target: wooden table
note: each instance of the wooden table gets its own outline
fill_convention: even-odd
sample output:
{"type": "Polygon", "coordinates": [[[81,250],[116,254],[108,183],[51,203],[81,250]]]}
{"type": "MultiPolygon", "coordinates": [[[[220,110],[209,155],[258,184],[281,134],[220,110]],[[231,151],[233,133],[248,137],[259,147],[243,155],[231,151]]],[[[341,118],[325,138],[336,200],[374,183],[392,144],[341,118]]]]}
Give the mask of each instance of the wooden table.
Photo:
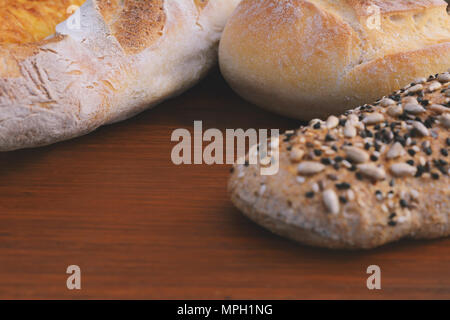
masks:
{"type": "Polygon", "coordinates": [[[103,128],[83,137],[43,148],[0,154],[0,298],[104,298],[219,299],[416,298],[450,299],[450,239],[422,242],[402,242],[365,252],[331,251],[305,247],[273,235],[249,221],[233,208],[226,191],[229,165],[173,165],[170,156],[174,143],[170,141],[172,131],[177,128],[192,129],[194,120],[203,120],[203,128],[295,128],[299,123],[261,110],[236,97],[216,71],[192,90],[130,120],[103,128]],[[382,272],[382,290],[368,290],[366,286],[366,268],[373,264],[380,265],[382,272]],[[66,268],[70,265],[79,265],[82,273],[82,290],[68,290],[66,286],[66,268]]]}

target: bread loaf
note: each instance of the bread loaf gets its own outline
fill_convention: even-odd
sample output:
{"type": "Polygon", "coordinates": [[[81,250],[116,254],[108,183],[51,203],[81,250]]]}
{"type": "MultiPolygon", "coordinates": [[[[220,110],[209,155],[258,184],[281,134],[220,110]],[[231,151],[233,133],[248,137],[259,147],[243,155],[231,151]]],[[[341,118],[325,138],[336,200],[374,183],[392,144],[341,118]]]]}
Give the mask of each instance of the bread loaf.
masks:
{"type": "Polygon", "coordinates": [[[198,81],[216,61],[218,41],[226,21],[239,0],[87,0],[73,16],[56,27],[56,34],[51,36],[57,22],[66,18],[66,6],[83,3],[78,0],[41,1],[21,0],[0,0],[1,14],[0,41],[0,150],[4,151],[27,147],[41,146],[85,134],[100,126],[125,119],[185,90],[198,81]]]}
{"type": "Polygon", "coordinates": [[[447,3],[441,0],[243,0],[231,16],[222,36],[219,53],[222,73],[234,90],[246,99],[267,109],[292,117],[305,120],[341,112],[376,99],[398,89],[415,80],[433,74],[446,71],[450,66],[450,18],[446,11],[447,3]]]}
{"type": "Polygon", "coordinates": [[[330,116],[326,121],[314,120],[309,126],[281,135],[279,145],[279,171],[276,175],[266,176],[260,174],[261,164],[235,165],[229,184],[232,201],[243,213],[256,222],[276,233],[303,243],[315,246],[346,249],[371,248],[404,238],[427,239],[450,236],[450,157],[450,73],[444,73],[410,85],[370,105],[364,105],[339,116],[330,116]]]}

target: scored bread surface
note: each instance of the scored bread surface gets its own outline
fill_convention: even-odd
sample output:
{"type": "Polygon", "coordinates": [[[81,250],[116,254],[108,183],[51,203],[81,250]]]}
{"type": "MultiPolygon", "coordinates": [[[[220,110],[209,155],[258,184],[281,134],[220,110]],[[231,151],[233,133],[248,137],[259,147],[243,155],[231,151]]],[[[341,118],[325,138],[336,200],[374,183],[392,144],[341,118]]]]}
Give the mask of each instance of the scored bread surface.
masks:
{"type": "MultiPolygon", "coordinates": [[[[6,41],[0,44],[0,150],[5,151],[28,147],[40,146],[86,134],[105,124],[113,123],[130,117],[186,90],[203,77],[216,61],[218,43],[226,20],[240,0],[159,0],[151,1],[129,0],[86,0],[77,13],[80,24],[74,27],[73,20],[69,19],[56,26],[56,33],[49,37],[43,33],[24,42],[6,41]]],[[[53,13],[45,12],[52,7],[43,1],[42,6],[37,6],[35,16],[39,18],[54,17],[53,13]]],[[[25,5],[37,2],[22,0],[25,5]]],[[[49,25],[58,19],[49,19],[49,25]]],[[[65,1],[64,4],[71,4],[75,1],[65,1]]],[[[23,32],[35,31],[25,28],[23,32]]]]}
{"type": "Polygon", "coordinates": [[[337,117],[332,115],[325,121],[314,119],[309,126],[281,135],[279,145],[280,151],[279,172],[271,176],[260,175],[260,165],[247,164],[235,166],[229,184],[232,202],[246,215],[256,222],[276,233],[306,244],[323,247],[351,249],[376,247],[403,238],[426,239],[450,236],[450,190],[449,186],[450,118],[450,72],[421,79],[371,105],[364,105],[337,117]]]}

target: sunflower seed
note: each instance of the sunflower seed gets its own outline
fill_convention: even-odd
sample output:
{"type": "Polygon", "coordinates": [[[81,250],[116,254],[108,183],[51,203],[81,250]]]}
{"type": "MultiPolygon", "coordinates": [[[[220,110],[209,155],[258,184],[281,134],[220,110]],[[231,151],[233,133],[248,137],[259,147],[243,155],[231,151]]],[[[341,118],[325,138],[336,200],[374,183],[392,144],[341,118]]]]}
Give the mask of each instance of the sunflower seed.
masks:
{"type": "Polygon", "coordinates": [[[413,121],[412,124],[413,128],[417,131],[423,136],[429,136],[429,132],[425,125],[420,122],[416,121],[413,121]]]}
{"type": "Polygon", "coordinates": [[[409,113],[414,114],[418,114],[422,113],[426,111],[421,105],[413,103],[408,103],[404,106],[404,110],[409,113]]]}
{"type": "Polygon", "coordinates": [[[387,110],[387,112],[390,116],[395,117],[400,116],[403,112],[403,110],[402,105],[392,105],[394,106],[390,106],[387,110]]]}
{"type": "Polygon", "coordinates": [[[448,82],[450,82],[450,73],[443,73],[438,75],[437,80],[443,83],[448,82]]]}
{"type": "Polygon", "coordinates": [[[371,125],[379,123],[383,121],[384,121],[384,115],[380,113],[372,113],[368,115],[363,119],[363,123],[367,125],[371,125]]]}
{"type": "Polygon", "coordinates": [[[389,150],[386,155],[387,159],[393,159],[404,155],[405,153],[405,151],[403,147],[399,142],[395,142],[389,150]]]}
{"type": "Polygon", "coordinates": [[[322,164],[318,162],[308,161],[307,161],[300,163],[298,166],[298,173],[305,175],[313,175],[322,171],[325,169],[325,165],[322,164]]]}
{"type": "Polygon", "coordinates": [[[396,163],[391,165],[390,169],[394,176],[398,177],[409,176],[413,176],[416,174],[417,170],[417,168],[406,163],[396,163]]]}
{"type": "Polygon", "coordinates": [[[447,114],[441,115],[439,119],[441,123],[445,128],[449,129],[450,127],[450,114],[446,113],[447,114]]]}
{"type": "Polygon", "coordinates": [[[338,214],[340,209],[339,202],[338,198],[334,190],[330,189],[328,189],[323,192],[323,201],[328,211],[333,214],[338,214]]]}
{"type": "Polygon", "coordinates": [[[359,164],[357,167],[363,175],[372,179],[377,180],[384,180],[386,175],[384,169],[380,167],[378,167],[372,164],[359,164]]]}
{"type": "Polygon", "coordinates": [[[417,84],[409,88],[406,92],[407,93],[416,93],[422,90],[423,90],[423,85],[421,84],[417,84]]]}
{"type": "Polygon", "coordinates": [[[441,113],[450,112],[450,109],[442,105],[438,104],[432,104],[432,105],[428,107],[428,109],[438,113],[441,113]]]}
{"type": "Polygon", "coordinates": [[[427,79],[423,77],[421,78],[419,78],[414,81],[414,83],[421,84],[426,83],[427,81],[427,79]]]}
{"type": "Polygon", "coordinates": [[[383,107],[387,107],[393,105],[397,104],[396,103],[395,101],[389,98],[383,98],[380,103],[381,106],[383,107]]]}
{"type": "Polygon", "coordinates": [[[429,91],[432,92],[437,90],[441,88],[442,87],[441,83],[437,81],[432,81],[434,82],[431,82],[428,88],[429,91]]]}
{"type": "Polygon", "coordinates": [[[347,146],[343,148],[345,149],[344,150],[348,159],[353,162],[358,163],[363,163],[368,161],[369,159],[369,154],[364,151],[361,149],[354,147],[347,146]]]}
{"type": "Polygon", "coordinates": [[[346,138],[352,138],[356,136],[357,132],[356,128],[352,125],[350,124],[346,124],[344,128],[343,133],[346,138]]]}
{"type": "Polygon", "coordinates": [[[328,129],[332,129],[337,127],[339,123],[339,119],[335,116],[331,116],[327,118],[326,125],[328,129]]]}
{"type": "Polygon", "coordinates": [[[297,147],[295,147],[291,150],[290,155],[290,160],[294,162],[298,162],[301,161],[304,155],[304,151],[301,149],[297,147]]]}

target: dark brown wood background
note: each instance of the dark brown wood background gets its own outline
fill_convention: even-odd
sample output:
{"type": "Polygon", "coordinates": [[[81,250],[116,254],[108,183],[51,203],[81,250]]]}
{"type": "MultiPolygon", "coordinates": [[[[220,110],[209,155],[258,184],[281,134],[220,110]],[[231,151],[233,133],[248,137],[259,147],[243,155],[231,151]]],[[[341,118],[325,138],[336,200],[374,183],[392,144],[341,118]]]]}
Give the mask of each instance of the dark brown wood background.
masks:
{"type": "Polygon", "coordinates": [[[126,298],[226,299],[409,298],[450,298],[450,239],[421,242],[404,241],[370,251],[354,252],[331,251],[305,247],[275,236],[247,220],[231,205],[226,190],[229,165],[211,166],[204,165],[174,166],[169,158],[174,144],[170,140],[171,132],[178,127],[192,129],[194,120],[202,120],[204,128],[295,128],[299,123],[261,110],[241,100],[228,87],[216,71],[191,91],[125,122],[102,128],[87,136],[43,148],[0,154],[0,299],[23,298],[126,298]],[[369,291],[366,287],[366,268],[373,264],[380,265],[382,272],[382,291],[369,291]],[[66,267],[73,264],[80,265],[82,273],[82,290],[69,291],[66,287],[66,267]]]}

